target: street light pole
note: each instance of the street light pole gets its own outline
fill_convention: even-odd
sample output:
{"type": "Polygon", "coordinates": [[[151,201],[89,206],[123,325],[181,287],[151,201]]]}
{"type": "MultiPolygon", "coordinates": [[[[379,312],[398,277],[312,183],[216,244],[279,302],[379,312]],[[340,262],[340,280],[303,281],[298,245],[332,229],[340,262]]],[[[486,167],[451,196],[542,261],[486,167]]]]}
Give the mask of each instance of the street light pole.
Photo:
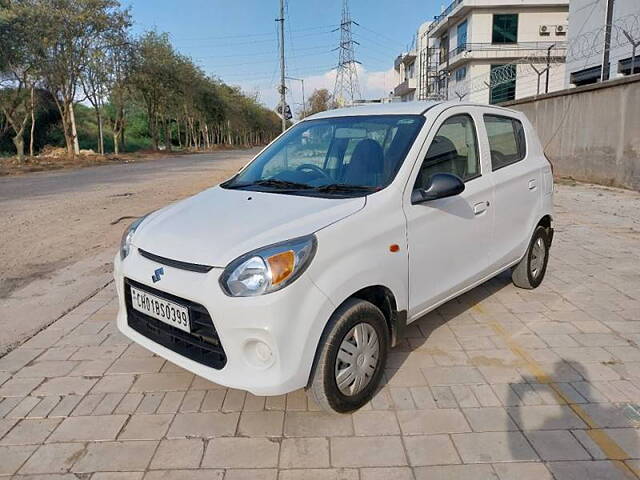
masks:
{"type": "Polygon", "coordinates": [[[279,89],[280,93],[281,104],[282,132],[286,131],[286,117],[285,113],[286,99],[285,70],[285,59],[284,36],[284,23],[285,19],[284,12],[284,0],[280,0],[280,18],[275,21],[280,22],[280,78],[280,85],[279,89]]]}
{"type": "Polygon", "coordinates": [[[304,79],[292,77],[285,77],[285,78],[290,80],[299,81],[301,82],[302,94],[302,117],[303,119],[306,115],[306,107],[305,94],[304,83],[304,79]]]}

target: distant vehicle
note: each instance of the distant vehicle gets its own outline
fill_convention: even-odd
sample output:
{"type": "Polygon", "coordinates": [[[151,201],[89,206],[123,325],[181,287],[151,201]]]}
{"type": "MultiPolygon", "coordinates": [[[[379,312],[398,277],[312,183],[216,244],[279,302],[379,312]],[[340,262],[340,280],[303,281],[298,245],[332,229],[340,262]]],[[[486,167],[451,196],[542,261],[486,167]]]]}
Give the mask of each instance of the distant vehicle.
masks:
{"type": "Polygon", "coordinates": [[[552,238],[553,173],[530,122],[519,112],[496,107],[461,103],[416,102],[365,106],[319,113],[300,122],[276,139],[230,180],[137,220],[126,231],[114,264],[119,301],[118,328],[129,338],[175,364],[216,383],[262,395],[279,395],[304,387],[322,408],[344,413],[359,408],[369,401],[381,382],[389,348],[401,341],[407,325],[445,302],[510,268],[516,287],[537,288],[545,274],[552,238]]]}

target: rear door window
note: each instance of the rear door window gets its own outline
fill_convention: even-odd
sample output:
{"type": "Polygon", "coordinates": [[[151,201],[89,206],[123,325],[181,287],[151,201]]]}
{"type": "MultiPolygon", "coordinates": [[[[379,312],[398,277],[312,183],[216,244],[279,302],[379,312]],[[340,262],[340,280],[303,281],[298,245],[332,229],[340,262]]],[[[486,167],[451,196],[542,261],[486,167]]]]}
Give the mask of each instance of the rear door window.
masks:
{"type": "Polygon", "coordinates": [[[509,117],[496,115],[484,114],[484,120],[487,132],[490,149],[492,166],[493,171],[520,161],[526,156],[526,142],[523,124],[519,120],[509,117]]]}

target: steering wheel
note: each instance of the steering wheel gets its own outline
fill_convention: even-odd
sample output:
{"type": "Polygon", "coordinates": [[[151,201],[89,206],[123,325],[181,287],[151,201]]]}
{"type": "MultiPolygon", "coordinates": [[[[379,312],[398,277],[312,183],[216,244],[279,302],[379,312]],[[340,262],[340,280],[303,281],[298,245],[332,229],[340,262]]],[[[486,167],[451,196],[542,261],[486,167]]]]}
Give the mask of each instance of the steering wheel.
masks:
{"type": "Polygon", "coordinates": [[[316,165],[308,163],[307,164],[303,164],[298,166],[295,171],[312,171],[327,179],[331,179],[331,177],[321,168],[316,165]]]}

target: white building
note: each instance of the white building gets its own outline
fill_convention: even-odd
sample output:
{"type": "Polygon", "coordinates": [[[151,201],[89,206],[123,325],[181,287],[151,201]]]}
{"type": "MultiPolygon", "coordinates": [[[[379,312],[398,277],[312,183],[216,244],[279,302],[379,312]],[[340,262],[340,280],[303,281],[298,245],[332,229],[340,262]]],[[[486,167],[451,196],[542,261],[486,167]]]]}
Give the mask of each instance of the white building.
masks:
{"type": "Polygon", "coordinates": [[[578,86],[597,82],[602,80],[602,69],[605,53],[605,27],[607,23],[607,13],[610,13],[611,37],[608,66],[604,72],[605,79],[631,74],[633,43],[637,45],[634,69],[635,73],[640,73],[640,0],[614,0],[611,12],[606,12],[609,2],[602,0],[595,2],[591,0],[571,0],[569,8],[569,28],[568,39],[570,46],[567,53],[566,76],[566,86],[578,86]]]}
{"type": "Polygon", "coordinates": [[[429,43],[426,32],[432,22],[429,21],[422,24],[414,38],[411,48],[397,56],[394,62],[394,67],[396,78],[396,85],[392,94],[392,98],[396,101],[411,101],[421,99],[427,99],[420,92],[420,82],[426,77],[429,70],[435,71],[435,63],[433,60],[430,65],[425,56],[428,51],[429,43]]]}
{"type": "Polygon", "coordinates": [[[566,51],[568,0],[454,0],[426,29],[426,36],[429,44],[437,47],[437,75],[430,78],[437,83],[421,90],[436,90],[441,97],[452,99],[458,98],[483,103],[498,103],[523,97],[560,89],[564,87],[564,62],[566,51]],[[550,66],[547,79],[546,65],[550,66]]]}

